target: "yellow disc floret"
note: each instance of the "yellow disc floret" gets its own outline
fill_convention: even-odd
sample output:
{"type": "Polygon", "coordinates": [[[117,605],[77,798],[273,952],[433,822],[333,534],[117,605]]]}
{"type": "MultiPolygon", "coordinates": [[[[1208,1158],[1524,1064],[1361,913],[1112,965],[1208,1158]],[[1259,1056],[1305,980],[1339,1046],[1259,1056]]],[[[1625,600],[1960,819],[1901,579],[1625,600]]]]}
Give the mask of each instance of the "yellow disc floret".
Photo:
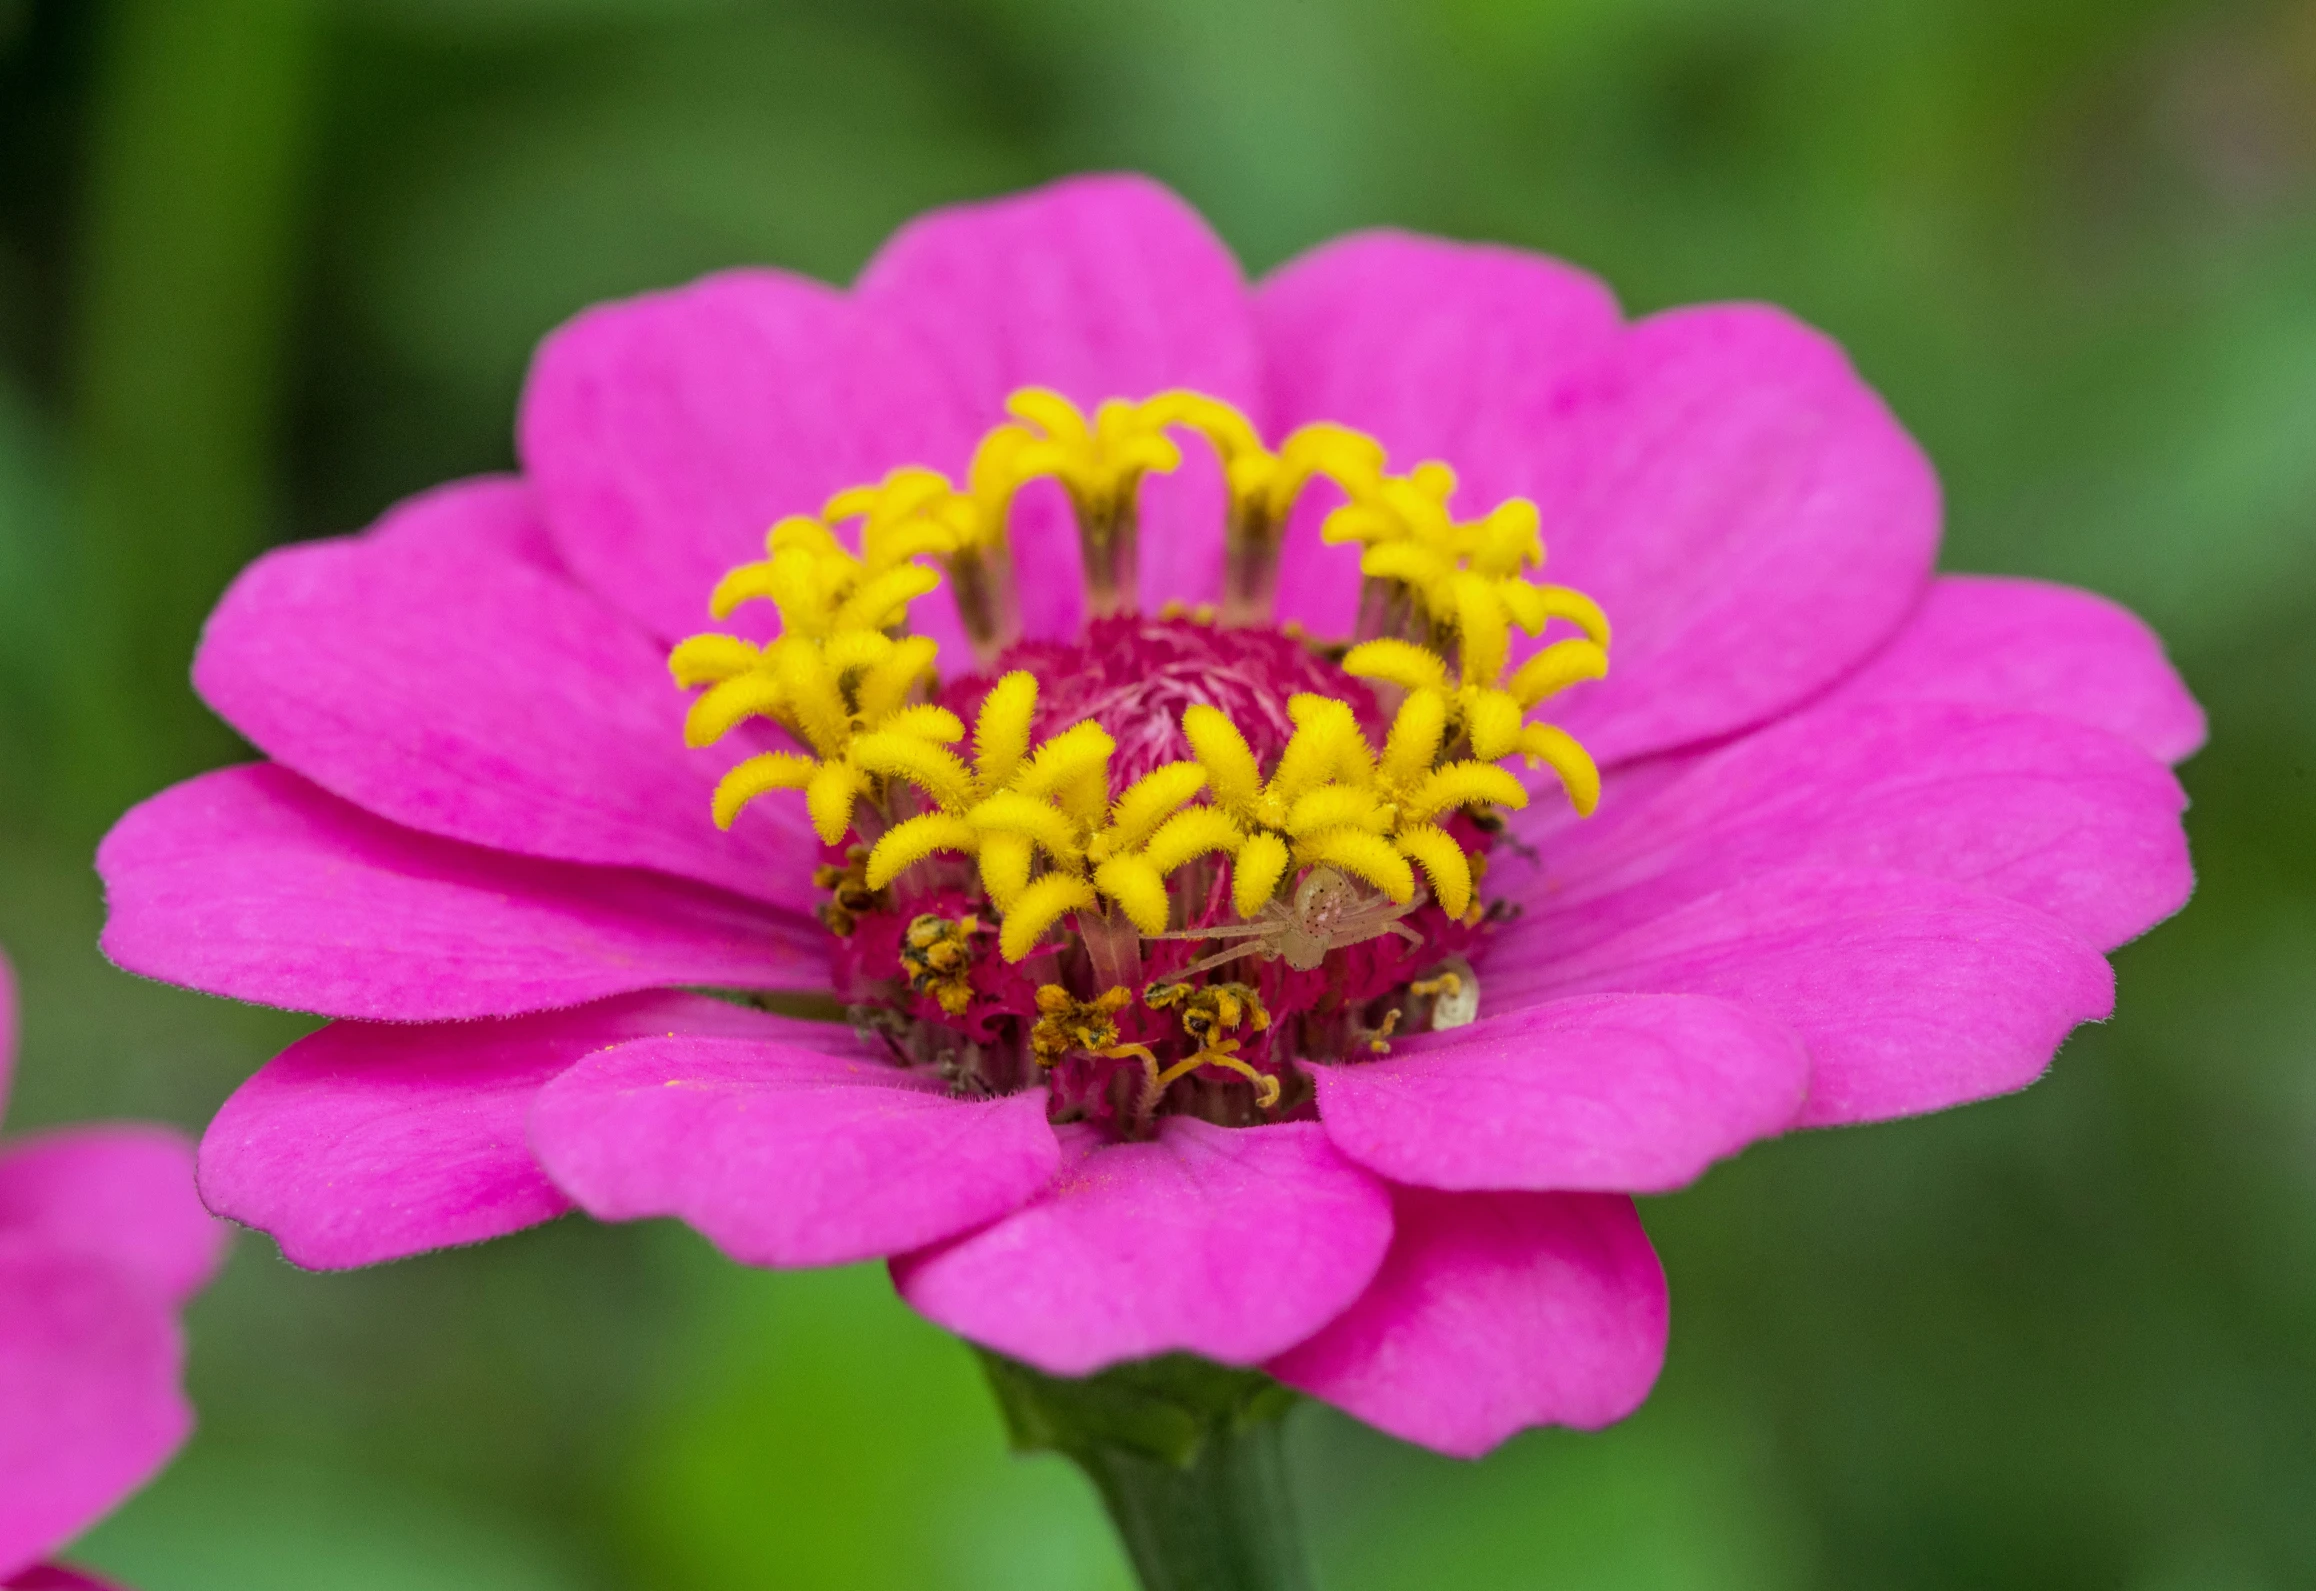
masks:
{"type": "Polygon", "coordinates": [[[1202,855],[1235,851],[1243,836],[1224,813],[1185,805],[1205,787],[1206,775],[1196,763],[1171,763],[1154,770],[1109,802],[1108,761],[1116,746],[1107,733],[1089,720],[1055,735],[1019,764],[1008,784],[980,801],[965,817],[981,835],[985,861],[991,846],[1011,840],[1007,865],[1024,864],[1019,874],[985,882],[1005,918],[1000,947],[1009,960],[1021,961],[1062,917],[1105,901],[1141,934],[1163,934],[1170,914],[1167,876],[1202,855]],[[1026,863],[1041,863],[1046,871],[1028,878],[1026,863]]]}
{"type": "MultiPolygon", "coordinates": [[[[818,518],[785,517],[766,536],[765,557],[726,574],[709,602],[718,619],[755,600],[778,609],[779,635],[760,644],[726,633],[690,637],[669,658],[676,682],[698,693],[684,720],[687,745],[709,746],[750,720],[769,720],[794,742],[738,762],[716,786],[712,817],[724,828],[765,792],[798,790],[816,833],[832,847],[858,835],[845,878],[856,900],[962,883],[968,857],[997,916],[1003,956],[1023,961],[1072,913],[1099,971],[1131,972],[1137,938],[1165,936],[1177,913],[1175,874],[1206,857],[1229,860],[1233,907],[1248,924],[1275,920],[1299,888],[1364,922],[1395,922],[1426,890],[1453,918],[1470,919],[1481,859],[1457,841],[1456,815],[1524,806],[1528,790],[1502,765],[1517,757],[1553,769],[1580,814],[1598,801],[1599,772],[1573,736],[1532,716],[1562,689],[1606,674],[1609,627],[1582,593],[1532,580],[1546,556],[1535,506],[1515,498],[1468,522],[1453,514],[1454,472],[1432,461],[1395,476],[1374,439],[1337,425],[1305,425],[1273,446],[1231,405],[1191,391],[1103,401],[1088,414],[1053,390],[1023,388],[974,454],[963,490],[933,470],[910,466],[830,497],[818,518]],[[1017,670],[990,687],[971,726],[933,701],[938,647],[908,630],[911,605],[948,579],[967,633],[985,663],[1018,636],[1007,528],[1014,498],[1032,480],[1056,481],[1077,513],[1094,616],[1132,608],[1140,481],[1182,462],[1174,432],[1201,437],[1217,457],[1228,495],[1223,622],[1267,621],[1279,544],[1296,502],[1313,481],[1328,481],[1345,499],[1322,526],[1326,541],[1357,545],[1367,586],[1345,672],[1376,685],[1392,721],[1378,748],[1348,701],[1307,693],[1287,703],[1294,730],[1266,770],[1239,726],[1211,705],[1188,708],[1181,723],[1192,754],[1112,791],[1113,737],[1091,720],[1034,740],[1038,680],[1017,670]]],[[[947,1008],[969,997],[962,973],[976,919],[917,919],[911,976],[947,1008]]],[[[1245,1070],[1220,1032],[1200,1037],[1200,1064],[1245,1070]]]]}

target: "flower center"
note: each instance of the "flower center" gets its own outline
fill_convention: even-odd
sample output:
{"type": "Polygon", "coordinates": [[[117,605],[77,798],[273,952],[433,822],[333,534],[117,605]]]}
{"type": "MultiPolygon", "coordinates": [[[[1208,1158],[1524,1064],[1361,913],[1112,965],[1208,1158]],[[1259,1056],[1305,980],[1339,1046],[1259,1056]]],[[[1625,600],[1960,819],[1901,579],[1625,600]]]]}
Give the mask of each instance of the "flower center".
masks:
{"type": "MultiPolygon", "coordinates": [[[[1295,732],[1291,703],[1298,693],[1334,697],[1351,706],[1365,733],[1379,739],[1385,726],[1370,688],[1296,639],[1266,625],[1229,627],[1175,609],[1157,616],[1130,614],[1092,620],[1079,640],[1018,642],[1000,657],[993,672],[1024,670],[1041,682],[1032,738],[1047,738],[1080,721],[1096,722],[1116,743],[1109,765],[1112,779],[1128,785],[1166,764],[1195,756],[1182,721],[1185,710],[1198,705],[1219,711],[1239,729],[1260,761],[1275,762],[1295,732]]],[[[993,681],[990,676],[971,676],[948,683],[939,702],[968,720],[977,714],[993,681]]]]}
{"type": "Polygon", "coordinates": [[[1479,1007],[1471,961],[1490,927],[1483,878],[1502,810],[1528,803],[1510,760],[1551,768],[1581,815],[1598,799],[1598,775],[1581,745],[1531,714],[1560,688],[1606,673],[1607,621],[1581,593],[1526,578],[1544,559],[1535,508],[1517,498],[1468,523],[1448,512],[1454,473],[1435,461],[1392,476],[1380,445],[1340,426],[1308,425],[1270,450],[1241,414],[1198,393],[1103,402],[1090,419],[1056,394],[1030,388],[977,450],[964,490],[929,469],[906,468],[772,527],[765,558],[726,575],[710,601],[718,617],[752,598],[776,603],[782,634],[761,647],[721,633],[687,639],[670,660],[679,684],[702,688],[685,722],[688,742],[705,746],[747,719],[770,719],[799,747],[746,758],[722,779],[712,809],[722,827],[768,791],[798,790],[829,856],[816,874],[837,946],[838,991],[899,1064],[935,1070],[961,1091],[995,1093],[1047,1081],[1057,1117],[1096,1120],[1129,1137],[1171,1110],[1242,1124],[1308,1109],[1307,1067],[1382,1051],[1394,1034],[1469,1022],[1479,1007]],[[1203,435],[1220,457],[1229,491],[1223,602],[1213,611],[1140,613],[1135,586],[1140,478],[1179,465],[1178,430],[1203,435]],[[1354,644],[1322,648],[1269,622],[1280,544],[1298,495],[1317,477],[1342,491],[1322,537],[1359,546],[1365,585],[1354,644]],[[1021,485],[1055,479],[1070,497],[1083,545],[1089,624],[1075,642],[1021,641],[1006,521],[1021,485]],[[908,607],[948,578],[981,671],[941,678],[935,642],[908,632],[908,607]],[[1513,630],[1542,638],[1556,624],[1572,629],[1513,664],[1513,630]]]}

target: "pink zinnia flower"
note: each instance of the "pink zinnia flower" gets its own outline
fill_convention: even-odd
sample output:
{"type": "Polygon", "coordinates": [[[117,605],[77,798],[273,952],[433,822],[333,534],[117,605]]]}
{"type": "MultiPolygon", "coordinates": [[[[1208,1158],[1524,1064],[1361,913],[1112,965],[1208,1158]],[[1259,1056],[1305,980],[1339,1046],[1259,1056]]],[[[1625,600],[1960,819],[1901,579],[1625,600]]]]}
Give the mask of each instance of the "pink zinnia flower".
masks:
{"type": "Polygon", "coordinates": [[[679,1215],[743,1263],[792,1267],[890,1256],[901,1295],[965,1337],[1064,1376],[1174,1349],[1256,1366],[1403,1437],[1467,1455],[1542,1421],[1598,1427],[1637,1406],[1662,1360],[1667,1293],[1633,1205],[1766,1135],[1933,1110],[2031,1083],[2072,1027],[2110,1011],[2108,951],[2179,908],[2191,884],[2171,763],[2200,743],[2202,718],[2142,624],[2092,595],[2028,581],[1934,577],[1939,492],[1922,454],[1830,342],[1772,309],[1727,305],[1627,321],[1589,276],[1519,251],[1376,233],[1332,242],[1252,288],[1194,213],[1149,182],[1101,177],[930,216],[901,231],[849,291],[747,270],[588,312],[547,340],[521,406],[521,475],[442,487],[365,533],[262,558],[219,605],[194,671],[205,698],[273,760],[202,776],[139,807],[104,844],[112,957],[154,978],[340,1018],[265,1066],[220,1112],[200,1152],[204,1196],[309,1267],[354,1266],[506,1233],[577,1206],[605,1219],[679,1215]],[[774,599],[789,628],[698,641],[710,594],[774,599]],[[851,1027],[756,1009],[700,990],[833,994],[851,1027]]]}
{"type": "MultiPolygon", "coordinates": [[[[138,1123],[53,1130],[0,1143],[0,1585],[27,1591],[64,1591],[98,1585],[72,1570],[37,1562],[76,1537],[151,1477],[189,1434],[193,1416],[180,1388],[183,1351],[179,1309],[210,1278],[221,1258],[226,1230],[203,1210],[193,1191],[193,1146],[174,1131],[138,1123]]],[[[14,982],[0,959],[0,1106],[5,1106],[15,1043],[14,982]]]]}

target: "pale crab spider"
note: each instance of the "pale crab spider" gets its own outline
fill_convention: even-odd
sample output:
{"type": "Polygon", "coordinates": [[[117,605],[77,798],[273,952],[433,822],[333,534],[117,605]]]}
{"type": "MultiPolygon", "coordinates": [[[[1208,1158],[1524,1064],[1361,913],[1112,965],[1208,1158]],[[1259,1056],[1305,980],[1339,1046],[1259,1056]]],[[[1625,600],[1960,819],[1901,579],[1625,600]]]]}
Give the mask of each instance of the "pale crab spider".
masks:
{"type": "Polygon", "coordinates": [[[1248,922],[1166,933],[1154,937],[1165,939],[1231,939],[1243,941],[1168,974],[1170,983],[1244,956],[1283,957],[1291,968],[1304,971],[1316,969],[1331,950],[1346,948],[1391,932],[1420,947],[1423,938],[1399,920],[1423,902],[1421,893],[1405,904],[1395,904],[1384,896],[1365,893],[1345,874],[1331,867],[1317,867],[1301,881],[1288,902],[1270,901],[1248,922]]]}

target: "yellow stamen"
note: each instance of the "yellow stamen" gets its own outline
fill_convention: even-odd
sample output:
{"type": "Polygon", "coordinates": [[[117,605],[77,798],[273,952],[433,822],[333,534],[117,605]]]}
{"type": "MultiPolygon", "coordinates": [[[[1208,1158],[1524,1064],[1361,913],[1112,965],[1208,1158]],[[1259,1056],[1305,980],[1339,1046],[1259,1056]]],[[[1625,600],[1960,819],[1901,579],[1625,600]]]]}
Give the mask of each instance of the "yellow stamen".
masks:
{"type": "Polygon", "coordinates": [[[1163,822],[1142,848],[1143,857],[1161,874],[1169,874],[1202,855],[1237,852],[1244,838],[1234,823],[1222,812],[1210,807],[1192,807],[1181,810],[1163,822]]]}
{"type": "Polygon", "coordinates": [[[1018,963],[1027,957],[1064,915],[1094,906],[1097,892],[1087,880],[1070,874],[1050,873],[1030,881],[1003,910],[1000,947],[1007,962],[1018,963]]]}
{"type": "Polygon", "coordinates": [[[985,833],[979,838],[979,873],[982,885],[992,903],[1001,914],[1009,909],[1029,881],[1034,860],[1033,843],[1025,837],[1001,833],[985,833]]]}
{"type": "Polygon", "coordinates": [[[1138,405],[1117,398],[1097,407],[1091,426],[1070,400],[1046,388],[1023,388],[1010,396],[1006,408],[1024,424],[994,431],[976,455],[973,472],[976,496],[984,500],[984,513],[1002,514],[1021,485],[1040,476],[1057,480],[1069,494],[1080,530],[1090,615],[1098,618],[1134,607],[1138,541],[1137,493],[1144,473],[1173,471],[1180,463],[1179,449],[1164,435],[1163,424],[1145,416],[1138,405]]]}
{"type": "Polygon", "coordinates": [[[1008,400],[1010,419],[983,439],[962,492],[935,471],[911,467],[831,496],[819,517],[789,516],[766,534],[764,559],[728,572],[710,597],[718,616],[760,599],[779,608],[780,636],[760,646],[730,634],[693,636],[669,656],[676,682],[699,693],[685,717],[686,743],[709,745],[749,718],[771,719],[807,749],[749,757],[719,782],[712,812],[723,826],[765,791],[801,789],[816,833],[840,844],[865,800],[856,894],[871,895],[938,851],[977,855],[983,887],[1003,917],[1000,949],[1020,960],[1069,912],[1088,912],[1085,942],[1129,975],[1138,934],[1164,933],[1172,908],[1166,878],[1204,855],[1231,858],[1233,904],[1243,919],[1264,915],[1297,868],[1332,868],[1404,906],[1413,899],[1416,867],[1450,916],[1469,917],[1479,864],[1437,820],[1456,810],[1523,806],[1526,789],[1498,764],[1516,756],[1553,768],[1580,814],[1598,803],[1599,772],[1572,736],[1525,717],[1561,689],[1606,674],[1608,622],[1589,597],[1526,577],[1545,557],[1536,508],[1515,498],[1468,522],[1450,512],[1456,476],[1436,460],[1392,476],[1375,441],[1339,426],[1305,426],[1271,449],[1237,410],[1196,392],[1104,401],[1088,415],[1058,393],[1031,387],[1008,400]],[[1089,720],[1032,745],[1038,682],[1016,670],[988,691],[964,757],[965,725],[933,701],[937,646],[907,632],[909,607],[947,572],[982,657],[1012,635],[1006,522],[1014,494],[1035,478],[1058,481],[1078,512],[1094,614],[1131,607],[1137,496],[1143,475],[1179,465],[1170,427],[1196,431],[1214,448],[1231,495],[1223,622],[1265,618],[1278,540],[1302,490],[1324,477],[1347,498],[1321,526],[1326,541],[1357,543],[1369,585],[1346,671],[1377,683],[1395,714],[1379,757],[1347,701],[1306,693],[1287,704],[1295,729],[1266,777],[1245,735],[1214,707],[1192,707],[1182,721],[1194,758],[1159,769],[1114,796],[1108,780],[1113,738],[1089,720]],[[1539,635],[1555,620],[1575,625],[1584,638],[1554,640],[1507,674],[1512,628],[1539,635]],[[830,526],[856,525],[854,552],[830,526]]]}
{"type": "Polygon", "coordinates": [[[1362,643],[1345,655],[1341,667],[1354,678],[1382,680],[1410,691],[1444,688],[1448,683],[1447,662],[1431,649],[1403,640],[1386,638],[1362,643]]]}
{"type": "Polygon", "coordinates": [[[1604,678],[1608,671],[1608,654],[1597,642],[1586,639],[1561,641],[1541,649],[1517,669],[1506,687],[1521,709],[1527,709],[1576,682],[1604,678]]]}
{"type": "Polygon", "coordinates": [[[1395,839],[1400,851],[1423,868],[1434,896],[1450,917],[1460,919],[1470,906],[1473,883],[1471,865],[1460,845],[1444,830],[1429,824],[1402,829],[1395,839]]]}
{"type": "Polygon", "coordinates": [[[977,717],[974,735],[976,779],[984,794],[1003,787],[1012,777],[1026,753],[1038,697],[1036,676],[1024,671],[1006,673],[990,690],[977,717]]]}
{"type": "Polygon", "coordinates": [[[1163,875],[1147,860],[1137,855],[1116,856],[1096,866],[1093,876],[1096,890],[1116,903],[1136,929],[1145,936],[1166,932],[1170,905],[1163,875]]]}
{"type": "Polygon", "coordinates": [[[1273,896],[1290,863],[1290,853],[1283,839],[1272,833],[1261,833],[1250,837],[1237,852],[1233,867],[1233,908],[1241,918],[1251,919],[1273,896]]]}
{"type": "Polygon", "coordinates": [[[1309,791],[1294,801],[1283,827],[1288,835],[1299,837],[1342,826],[1378,833],[1390,832],[1394,809],[1380,801],[1372,791],[1351,785],[1331,784],[1309,791]]]}
{"type": "Polygon", "coordinates": [[[1161,766],[1137,781],[1114,805],[1103,854],[1114,848],[1134,848],[1142,845],[1156,828],[1207,785],[1207,773],[1194,762],[1176,762],[1161,766]]]}
{"type": "Polygon", "coordinates": [[[1234,815],[1252,819],[1264,786],[1258,764],[1244,736],[1219,709],[1201,704],[1185,709],[1182,726],[1198,763],[1206,771],[1209,787],[1217,804],[1234,815]]]}
{"type": "Polygon", "coordinates": [[[719,681],[692,702],[685,718],[684,737],[687,746],[698,748],[713,744],[738,723],[752,717],[777,717],[786,699],[777,677],[760,669],[719,681]]]}
{"type": "Polygon", "coordinates": [[[806,785],[807,810],[816,832],[825,844],[838,844],[851,826],[853,806],[858,797],[866,792],[867,782],[858,770],[841,761],[818,765],[806,785]]]}
{"type": "Polygon", "coordinates": [[[1536,724],[1523,729],[1519,750],[1532,766],[1541,763],[1551,767],[1558,776],[1576,812],[1581,816],[1589,816],[1597,805],[1600,792],[1600,775],[1591,757],[1575,739],[1555,726],[1536,724]]]}
{"type": "Polygon", "coordinates": [[[1527,791],[1512,774],[1498,767],[1474,761],[1462,761],[1438,769],[1405,799],[1404,816],[1411,821],[1424,821],[1444,811],[1493,803],[1518,810],[1527,804],[1527,791]]]}
{"type": "Polygon", "coordinates": [[[1513,754],[1518,747],[1522,715],[1520,702],[1501,691],[1478,691],[1465,694],[1462,704],[1465,731],[1476,759],[1493,762],[1513,754]]]}
{"type": "Polygon", "coordinates": [[[967,817],[974,828],[983,832],[1015,835],[1034,842],[1055,864],[1077,865],[1084,857],[1082,835],[1067,814],[1048,802],[1014,789],[1001,791],[973,807],[967,817]]]}
{"type": "Polygon", "coordinates": [[[941,850],[972,855],[981,845],[980,833],[967,821],[947,813],[926,813],[907,819],[886,832],[871,850],[865,870],[865,880],[871,889],[882,889],[913,864],[941,850]]]}
{"type": "Polygon", "coordinates": [[[1306,866],[1330,866],[1367,881],[1396,904],[1404,904],[1412,899],[1415,885],[1413,871],[1390,840],[1368,832],[1351,829],[1333,829],[1297,842],[1294,847],[1295,861],[1306,866]]]}
{"type": "Polygon", "coordinates": [[[691,688],[716,683],[745,674],[756,666],[761,656],[760,649],[736,637],[719,634],[703,634],[689,638],[676,647],[669,658],[671,671],[679,687],[691,688]]]}
{"type": "Polygon", "coordinates": [[[1390,731],[1378,773],[1387,789],[1398,790],[1413,786],[1435,765],[1444,739],[1448,716],[1447,699],[1438,691],[1422,690],[1410,696],[1400,707],[1390,731]]]}
{"type": "Polygon", "coordinates": [[[1290,435],[1275,454],[1264,447],[1251,424],[1235,409],[1201,393],[1163,392],[1140,406],[1144,421],[1162,425],[1181,424],[1202,433],[1213,447],[1222,466],[1230,502],[1225,541],[1224,593],[1220,617],[1226,625],[1265,623],[1272,611],[1278,552],[1294,502],[1313,477],[1331,477],[1355,498],[1380,481],[1386,455],[1373,439],[1347,428],[1323,423],[1306,425],[1290,435]]]}
{"type": "Polygon", "coordinates": [[[799,790],[809,788],[817,768],[810,758],[783,753],[768,753],[747,759],[724,774],[713,795],[712,813],[717,826],[728,831],[741,810],[759,795],[777,789],[799,790]]]}
{"type": "MultiPolygon", "coordinates": [[[[953,811],[970,804],[974,793],[973,774],[960,759],[934,742],[892,728],[858,736],[850,746],[850,762],[861,772],[904,781],[923,791],[938,807],[953,811]]],[[[962,726],[957,726],[953,738],[962,737],[962,726]]]]}

